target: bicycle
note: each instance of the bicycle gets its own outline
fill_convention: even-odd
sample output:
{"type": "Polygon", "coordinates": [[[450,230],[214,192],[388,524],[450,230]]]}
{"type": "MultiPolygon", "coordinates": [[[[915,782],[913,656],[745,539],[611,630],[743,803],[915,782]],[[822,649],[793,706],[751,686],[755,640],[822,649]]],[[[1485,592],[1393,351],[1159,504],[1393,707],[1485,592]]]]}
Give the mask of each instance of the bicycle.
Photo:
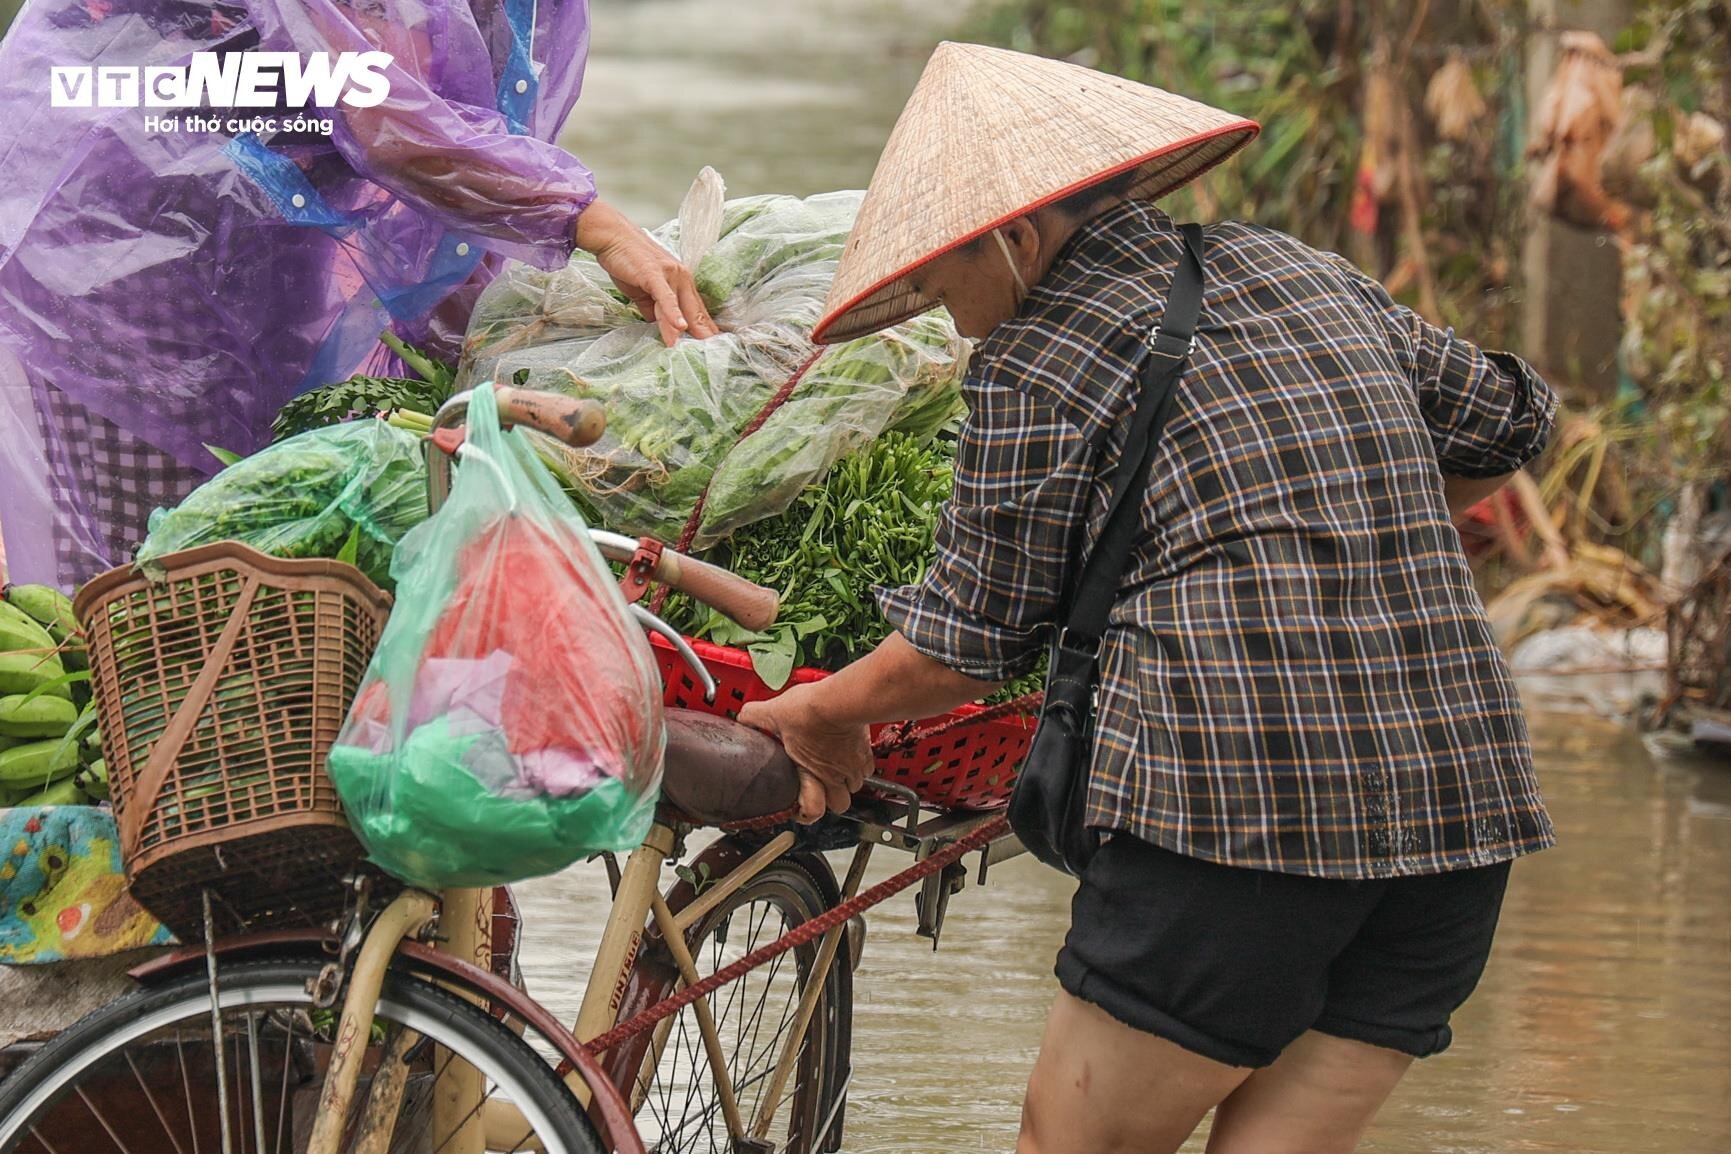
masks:
{"type": "MultiPolygon", "coordinates": [[[[910,850],[920,862],[903,882],[921,881],[921,931],[937,939],[949,897],[965,881],[962,854],[979,850],[983,868],[1020,850],[995,813],[922,814],[917,794],[881,780],[836,824],[855,852],[843,879],[787,825],[798,794],[797,770],[773,739],[721,717],[670,709],[662,800],[649,835],[623,864],[604,854],[614,899],[575,1023],[569,1028],[508,980],[508,966],[495,964],[493,930],[503,919],[480,891],[388,893],[390,880],[357,872],[340,931],[284,930],[217,936],[205,896],[205,945],[183,948],[132,970],[140,989],[70,1027],[0,1084],[0,1151],[152,1150],[387,1154],[398,1151],[697,1151],[827,1153],[839,1149],[851,1068],[852,976],[863,942],[860,889],[874,845],[910,850]],[[722,830],[663,893],[662,875],[695,830],[722,830]]],[[[775,593],[675,551],[594,530],[602,555],[627,564],[627,580],[657,580],[760,627],[774,617],[775,593]]],[[[500,414],[577,447],[594,441],[603,423],[594,403],[500,389],[500,414]]],[[[444,500],[463,407],[458,397],[440,411],[429,452],[431,504],[444,500]]],[[[689,643],[635,604],[637,618],[673,646],[710,696],[716,683],[689,643]]]]}

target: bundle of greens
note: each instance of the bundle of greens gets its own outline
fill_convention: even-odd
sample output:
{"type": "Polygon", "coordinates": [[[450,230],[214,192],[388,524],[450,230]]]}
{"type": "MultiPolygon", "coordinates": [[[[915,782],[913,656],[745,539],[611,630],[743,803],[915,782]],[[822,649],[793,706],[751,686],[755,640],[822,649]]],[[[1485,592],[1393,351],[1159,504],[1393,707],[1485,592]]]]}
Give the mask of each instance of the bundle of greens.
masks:
{"type": "Polygon", "coordinates": [[[964,407],[956,380],[956,359],[948,352],[955,335],[947,316],[923,316],[887,332],[836,346],[811,366],[800,386],[756,431],[728,451],[715,471],[703,512],[699,541],[719,541],[763,516],[762,509],[785,509],[809,482],[823,473],[837,455],[854,454],[882,431],[879,414],[892,413],[888,427],[927,441],[960,416],[964,407]]]}
{"type": "Polygon", "coordinates": [[[307,431],[402,408],[432,414],[452,394],[456,369],[386,332],[380,338],[416,376],[412,378],[360,375],[312,389],[287,402],[273,421],[272,440],[281,441],[307,431]]]}
{"type": "Polygon", "coordinates": [[[572,456],[568,469],[584,505],[615,531],[677,539],[711,480],[697,545],[712,545],[743,526],[778,513],[838,460],[904,422],[931,434],[955,414],[967,348],[946,315],[937,312],[884,333],[836,347],[810,366],[785,404],[744,443],[739,434],[814,351],[809,340],[861,198],[856,191],[806,197],[764,196],[719,203],[719,183],[707,211],[687,198],[688,221],[673,221],[653,233],[666,247],[694,261],[695,280],[722,333],[665,348],[587,253],[554,272],[509,264],[481,296],[468,329],[458,387],[490,380],[596,399],[608,410],[608,432],[599,443],[572,456]],[[708,220],[717,238],[694,259],[685,241],[698,242],[698,217],[708,220]]]}
{"type": "Polygon", "coordinates": [[[802,491],[785,512],[745,527],[707,555],[710,560],[782,594],[779,621],[766,633],[751,633],[711,609],[683,597],[670,598],[664,616],[681,631],[719,643],[747,648],[758,674],[774,689],[785,685],[795,666],[839,667],[877,645],[891,630],[871,595],[874,585],[896,586],[919,581],[930,560],[938,508],[951,492],[953,456],[947,441],[922,444],[902,434],[889,433],[834,466],[821,482],[802,491]]]}
{"type": "Polygon", "coordinates": [[[417,436],[370,419],[318,428],[277,443],[224,469],[171,510],[159,509],[150,516],[149,533],[136,558],[147,571],[162,555],[233,538],[270,555],[291,558],[322,557],[351,561],[383,588],[390,588],[390,561],[398,539],[427,516],[426,471],[417,436]]]}
{"type": "MultiPolygon", "coordinates": [[[[934,553],[934,535],[939,509],[952,491],[954,445],[948,438],[929,440],[891,432],[836,464],[822,481],[804,490],[785,512],[743,528],[707,554],[708,559],[780,592],[783,604],[776,625],[764,633],[749,632],[722,615],[685,597],[670,598],[663,615],[684,633],[748,650],[756,673],[774,689],[784,687],[796,667],[809,666],[835,670],[870,651],[892,631],[875,602],[873,587],[913,584],[922,579],[934,553]]],[[[1039,689],[1044,681],[1043,667],[1005,687],[989,700],[1007,700],[1039,689]]]]}

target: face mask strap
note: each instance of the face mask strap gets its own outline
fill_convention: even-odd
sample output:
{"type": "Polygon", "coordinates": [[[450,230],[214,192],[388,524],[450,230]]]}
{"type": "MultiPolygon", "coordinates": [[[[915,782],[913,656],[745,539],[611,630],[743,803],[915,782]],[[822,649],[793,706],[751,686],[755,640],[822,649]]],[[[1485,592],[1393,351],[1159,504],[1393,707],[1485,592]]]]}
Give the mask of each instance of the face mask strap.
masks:
{"type": "Polygon", "coordinates": [[[1023,299],[1027,296],[1029,291],[1023,277],[1017,268],[1007,244],[1001,233],[1000,229],[994,228],[991,234],[996,241],[1013,276],[1018,289],[1023,299]]]}

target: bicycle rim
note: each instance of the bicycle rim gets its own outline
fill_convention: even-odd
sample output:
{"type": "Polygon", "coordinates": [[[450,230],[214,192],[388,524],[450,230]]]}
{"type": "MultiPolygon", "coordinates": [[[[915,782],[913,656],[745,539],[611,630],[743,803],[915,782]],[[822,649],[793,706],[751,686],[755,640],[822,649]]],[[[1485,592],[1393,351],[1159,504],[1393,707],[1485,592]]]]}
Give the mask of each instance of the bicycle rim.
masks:
{"type": "MultiPolygon", "coordinates": [[[[215,1091],[219,1036],[227,1098],[227,1149],[234,1154],[286,1154],[303,1148],[320,1103],[333,1018],[313,1009],[307,985],[320,963],[287,960],[236,965],[219,975],[221,1033],[212,1029],[209,991],[201,973],[128,995],[68,1029],[0,1085],[0,1152],[23,1154],[222,1154],[224,1109],[215,1091]]],[[[489,1131],[484,1148],[491,1151],[541,1149],[579,1154],[600,1154],[601,1145],[571,1095],[528,1045],[481,1010],[423,981],[392,974],[381,994],[363,1066],[365,1070],[341,1149],[350,1149],[374,1089],[392,1103],[389,1150],[455,1154],[462,1141],[451,1132],[435,1133],[432,1097],[459,1062],[471,1066],[481,1079],[481,1097],[461,1119],[471,1134],[489,1131]],[[401,1095],[385,1094],[391,1080],[379,1074],[395,1061],[401,1075],[401,1095]]]]}
{"type": "MultiPolygon", "coordinates": [[[[786,953],[712,995],[711,1004],[725,1060],[747,1133],[752,1133],[819,949],[815,942],[786,953]]],[[[660,1057],[638,1077],[643,1102],[636,1117],[647,1148],[659,1154],[731,1154],[733,1147],[695,1011],[689,1008],[664,1023],[650,1052],[660,1057]]],[[[778,861],[711,913],[688,939],[700,975],[707,976],[820,913],[825,906],[822,891],[804,870],[792,863],[778,861]]],[[[833,966],[790,1077],[772,1112],[767,1136],[784,1154],[809,1154],[820,1149],[818,1136],[841,1089],[836,1069],[836,1014],[843,1013],[839,967],[847,965],[844,957],[833,966]]],[[[665,958],[646,958],[640,965],[671,965],[665,958]]]]}

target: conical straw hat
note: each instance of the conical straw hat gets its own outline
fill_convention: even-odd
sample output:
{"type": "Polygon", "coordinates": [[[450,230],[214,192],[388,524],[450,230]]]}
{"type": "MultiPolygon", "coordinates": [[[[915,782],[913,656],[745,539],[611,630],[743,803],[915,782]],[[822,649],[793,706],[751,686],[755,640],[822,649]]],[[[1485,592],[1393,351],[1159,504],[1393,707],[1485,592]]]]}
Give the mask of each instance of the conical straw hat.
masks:
{"type": "Polygon", "coordinates": [[[814,339],[823,343],[843,341],[893,325],[938,304],[910,287],[905,278],[913,269],[1005,222],[1123,172],[1142,170],[1127,194],[1132,199],[1155,199],[1177,189],[1231,155],[1258,133],[1257,123],[1161,90],[1061,61],[976,45],[944,42],[937,48],[890,135],[844,250],[814,339]]]}

